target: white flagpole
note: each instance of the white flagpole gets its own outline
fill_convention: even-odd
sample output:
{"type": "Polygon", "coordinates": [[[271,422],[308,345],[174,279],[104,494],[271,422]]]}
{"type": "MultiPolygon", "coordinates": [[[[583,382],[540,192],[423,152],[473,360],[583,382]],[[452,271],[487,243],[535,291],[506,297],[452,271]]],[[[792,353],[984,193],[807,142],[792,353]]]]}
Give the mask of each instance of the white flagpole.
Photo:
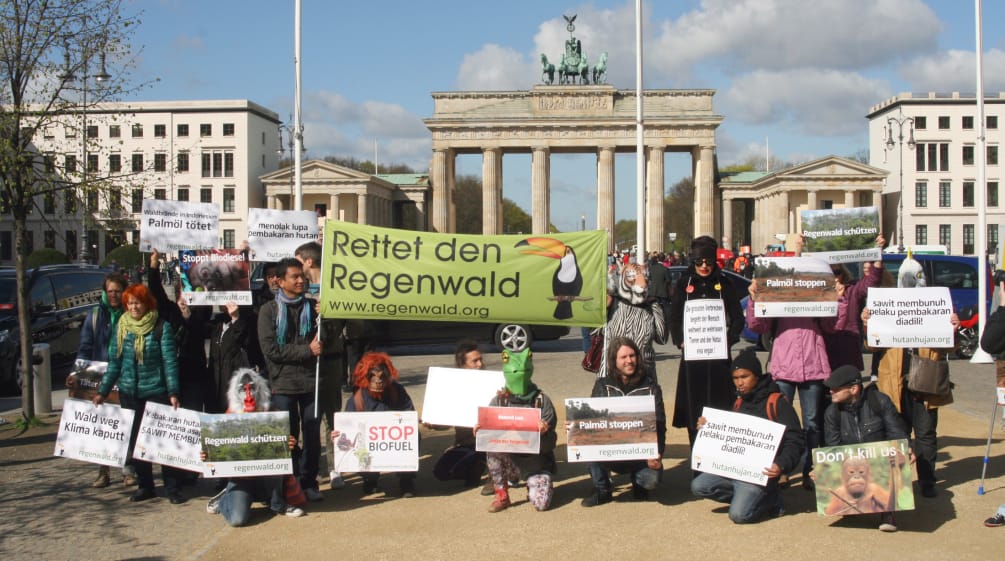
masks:
{"type": "Polygon", "coordinates": [[[636,139],[637,171],[636,175],[637,185],[637,237],[635,262],[639,264],[645,263],[644,256],[647,252],[645,236],[646,226],[646,213],[645,160],[643,114],[643,75],[642,0],[636,0],[636,105],[636,139]]]}
{"type": "MultiPolygon", "coordinates": [[[[978,258],[978,341],[983,334],[987,318],[987,290],[988,286],[987,255],[987,220],[985,198],[986,200],[986,129],[983,84],[982,0],[975,0],[976,36],[976,84],[978,135],[976,151],[977,177],[975,200],[978,211],[978,220],[975,252],[978,258]]],[[[988,364],[994,361],[979,345],[970,361],[975,364],[988,364]]]]}

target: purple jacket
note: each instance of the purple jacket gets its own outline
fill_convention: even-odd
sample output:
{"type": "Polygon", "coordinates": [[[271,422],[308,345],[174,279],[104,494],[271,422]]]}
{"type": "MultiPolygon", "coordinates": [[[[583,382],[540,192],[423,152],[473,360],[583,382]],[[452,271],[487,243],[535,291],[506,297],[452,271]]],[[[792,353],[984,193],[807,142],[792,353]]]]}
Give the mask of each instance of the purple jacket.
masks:
{"type": "Polygon", "coordinates": [[[833,333],[837,318],[833,317],[814,318],[810,317],[795,317],[773,318],[755,317],[753,304],[748,304],[746,312],[746,323],[751,330],[760,334],[775,332],[769,368],[773,379],[794,383],[825,380],[831,373],[824,340],[824,333],[833,333]]]}
{"type": "Polygon", "coordinates": [[[864,363],[862,357],[862,348],[860,322],[860,316],[865,304],[868,288],[878,286],[881,280],[882,268],[872,267],[868,275],[859,281],[848,286],[839,301],[839,308],[834,333],[825,337],[826,349],[831,368],[835,369],[841,366],[849,364],[857,367],[861,372],[864,368],[864,363]]]}

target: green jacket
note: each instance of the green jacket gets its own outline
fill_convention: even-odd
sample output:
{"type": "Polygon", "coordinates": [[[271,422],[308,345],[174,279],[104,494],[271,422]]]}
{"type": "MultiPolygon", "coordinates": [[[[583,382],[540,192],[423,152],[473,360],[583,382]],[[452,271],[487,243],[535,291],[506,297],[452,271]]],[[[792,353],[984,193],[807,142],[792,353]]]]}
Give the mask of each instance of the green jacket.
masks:
{"type": "Polygon", "coordinates": [[[103,396],[107,396],[115,384],[118,382],[119,392],[141,400],[161,393],[180,397],[174,333],[170,324],[162,320],[158,320],[161,329],[156,326],[145,336],[144,363],[137,365],[133,341],[135,335],[127,334],[123,340],[123,353],[119,357],[116,335],[111,336],[109,344],[109,362],[98,391],[103,396]],[[155,340],[159,331],[160,341],[155,340]]]}

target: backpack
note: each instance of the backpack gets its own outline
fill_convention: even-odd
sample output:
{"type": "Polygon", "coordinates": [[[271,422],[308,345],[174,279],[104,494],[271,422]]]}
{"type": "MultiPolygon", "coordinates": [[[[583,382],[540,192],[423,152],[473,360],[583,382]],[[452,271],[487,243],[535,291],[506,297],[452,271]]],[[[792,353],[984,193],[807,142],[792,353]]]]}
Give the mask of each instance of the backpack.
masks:
{"type": "MultiPolygon", "coordinates": [[[[774,422],[778,416],[777,404],[780,398],[787,400],[781,392],[775,391],[770,394],[766,403],[766,411],[767,419],[774,422]]],[[[742,397],[738,397],[734,403],[733,408],[734,411],[738,411],[742,403],[742,397]]]]}

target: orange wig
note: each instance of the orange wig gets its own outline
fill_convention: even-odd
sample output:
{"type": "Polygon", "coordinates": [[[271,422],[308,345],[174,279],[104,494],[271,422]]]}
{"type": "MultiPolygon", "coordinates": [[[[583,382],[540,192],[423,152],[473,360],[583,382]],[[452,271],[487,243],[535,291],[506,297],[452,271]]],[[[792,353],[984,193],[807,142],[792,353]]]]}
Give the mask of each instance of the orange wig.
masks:
{"type": "Polygon", "coordinates": [[[360,359],[353,372],[353,382],[355,387],[369,389],[369,373],[375,369],[382,369],[389,373],[392,380],[398,380],[399,373],[392,363],[390,356],[388,354],[380,352],[366,352],[360,359]]]}
{"type": "Polygon", "coordinates": [[[124,305],[128,305],[131,300],[138,300],[143,304],[147,311],[157,310],[157,302],[145,285],[141,284],[133,284],[123,292],[122,301],[124,305]]]}

